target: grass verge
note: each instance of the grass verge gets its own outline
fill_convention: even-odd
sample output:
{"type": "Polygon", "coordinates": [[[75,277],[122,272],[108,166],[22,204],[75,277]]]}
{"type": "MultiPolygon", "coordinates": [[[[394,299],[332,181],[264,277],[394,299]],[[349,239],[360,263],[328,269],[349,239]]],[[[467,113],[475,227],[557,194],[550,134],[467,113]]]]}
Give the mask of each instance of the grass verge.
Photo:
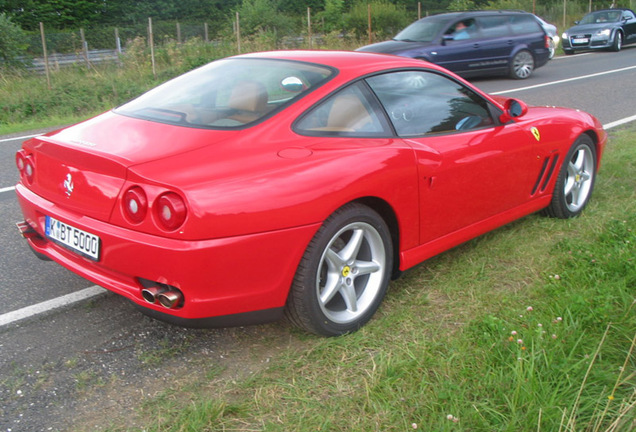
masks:
{"type": "MultiPolygon", "coordinates": [[[[581,218],[570,220],[555,220],[534,214],[431,259],[394,283],[377,317],[358,333],[339,338],[321,339],[291,330],[291,348],[284,350],[259,373],[234,381],[220,379],[210,361],[213,379],[177,385],[145,404],[139,413],[145,431],[307,431],[326,430],[349,431],[632,431],[636,425],[636,358],[634,342],[636,335],[636,147],[636,129],[613,130],[593,199],[581,218]]],[[[126,424],[111,426],[110,431],[128,430],[126,424]]]]}

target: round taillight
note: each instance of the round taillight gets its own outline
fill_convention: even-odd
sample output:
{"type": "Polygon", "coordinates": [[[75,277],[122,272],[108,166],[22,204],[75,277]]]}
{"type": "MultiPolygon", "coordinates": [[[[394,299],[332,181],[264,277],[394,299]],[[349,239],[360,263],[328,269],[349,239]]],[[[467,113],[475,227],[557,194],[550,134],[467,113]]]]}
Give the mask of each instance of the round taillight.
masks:
{"type": "Polygon", "coordinates": [[[21,174],[22,173],[23,173],[25,166],[26,160],[25,162],[26,157],[25,153],[23,150],[19,150],[16,154],[16,165],[21,174]]]}
{"type": "Polygon", "coordinates": [[[145,192],[140,187],[136,186],[131,188],[125,193],[123,201],[123,211],[129,220],[134,223],[139,223],[143,221],[146,215],[148,207],[148,203],[145,192]]]}
{"type": "Polygon", "coordinates": [[[187,215],[187,210],[184,200],[177,194],[169,192],[164,194],[159,197],[155,204],[155,210],[157,219],[159,222],[160,226],[169,231],[175,230],[181,226],[185,220],[187,215]]]}
{"type": "Polygon", "coordinates": [[[28,183],[32,183],[34,178],[35,169],[33,159],[30,155],[29,157],[24,150],[19,150],[16,154],[16,165],[21,174],[24,175],[28,183]]]}

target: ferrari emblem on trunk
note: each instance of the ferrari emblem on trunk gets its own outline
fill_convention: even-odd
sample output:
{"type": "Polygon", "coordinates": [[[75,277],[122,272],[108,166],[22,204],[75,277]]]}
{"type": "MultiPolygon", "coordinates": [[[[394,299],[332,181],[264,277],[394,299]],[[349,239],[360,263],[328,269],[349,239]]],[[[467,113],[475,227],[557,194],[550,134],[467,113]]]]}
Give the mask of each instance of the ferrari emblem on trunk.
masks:
{"type": "Polygon", "coordinates": [[[67,197],[70,197],[73,191],[74,185],[73,186],[72,175],[68,173],[65,180],[63,184],[67,197]]]}

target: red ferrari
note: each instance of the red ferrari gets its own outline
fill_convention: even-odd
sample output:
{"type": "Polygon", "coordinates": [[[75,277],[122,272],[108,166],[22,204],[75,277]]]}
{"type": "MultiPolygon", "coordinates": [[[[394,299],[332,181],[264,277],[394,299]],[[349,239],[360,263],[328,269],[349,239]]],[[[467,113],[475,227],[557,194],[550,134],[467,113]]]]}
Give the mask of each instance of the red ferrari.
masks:
{"type": "Polygon", "coordinates": [[[607,136],[597,119],[585,112],[553,107],[529,107],[517,99],[494,99],[443,68],[417,60],[371,53],[300,51],[249,54],[216,61],[164,84],[117,109],[84,122],[25,142],[15,158],[21,179],[15,189],[25,218],[17,227],[38,256],[55,261],[91,281],[126,297],[151,316],[186,326],[223,326],[263,322],[287,316],[296,326],[321,335],[338,335],[354,331],[373,317],[393,276],[443,251],[521,217],[540,210],[553,217],[567,218],[579,215],[590,198],[607,136]]]}

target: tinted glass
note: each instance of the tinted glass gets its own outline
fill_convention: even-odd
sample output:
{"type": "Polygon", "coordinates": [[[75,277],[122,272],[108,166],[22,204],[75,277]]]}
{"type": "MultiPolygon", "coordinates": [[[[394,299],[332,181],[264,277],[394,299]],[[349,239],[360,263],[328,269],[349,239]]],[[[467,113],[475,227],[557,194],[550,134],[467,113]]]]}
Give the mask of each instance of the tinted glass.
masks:
{"type": "Polygon", "coordinates": [[[227,59],[211,63],[168,82],[158,87],[117,109],[117,113],[158,122],[198,127],[215,128],[240,127],[259,120],[278,108],[299,97],[329,79],[333,72],[330,68],[304,63],[278,60],[244,59],[227,59]]]}
{"type": "Polygon", "coordinates": [[[441,20],[433,18],[421,20],[413,23],[407,27],[395,36],[394,40],[405,41],[426,42],[430,42],[436,39],[437,35],[447,26],[448,19],[441,20]]]}
{"type": "Polygon", "coordinates": [[[616,22],[620,21],[621,17],[621,11],[601,11],[599,12],[594,12],[587,15],[580,21],[580,24],[595,24],[609,22],[616,22]]]}
{"type": "Polygon", "coordinates": [[[542,32],[542,29],[540,25],[533,16],[527,15],[513,15],[510,17],[511,21],[511,27],[513,34],[527,34],[531,33],[542,32]]]}
{"type": "Polygon", "coordinates": [[[487,102],[471,90],[459,83],[444,76],[433,73],[418,71],[402,71],[375,76],[367,79],[368,83],[378,97],[388,113],[395,128],[400,136],[416,136],[437,133],[443,133],[472,130],[494,124],[487,102]]]}
{"type": "Polygon", "coordinates": [[[380,109],[367,94],[362,82],[348,87],[331,96],[303,117],[295,126],[295,131],[306,134],[317,135],[358,136],[363,137],[386,136],[392,133],[380,109]]]}
{"type": "Polygon", "coordinates": [[[508,25],[509,17],[505,16],[491,16],[487,17],[480,17],[479,20],[483,37],[488,38],[492,38],[501,37],[509,35],[510,31],[508,25]]]}

